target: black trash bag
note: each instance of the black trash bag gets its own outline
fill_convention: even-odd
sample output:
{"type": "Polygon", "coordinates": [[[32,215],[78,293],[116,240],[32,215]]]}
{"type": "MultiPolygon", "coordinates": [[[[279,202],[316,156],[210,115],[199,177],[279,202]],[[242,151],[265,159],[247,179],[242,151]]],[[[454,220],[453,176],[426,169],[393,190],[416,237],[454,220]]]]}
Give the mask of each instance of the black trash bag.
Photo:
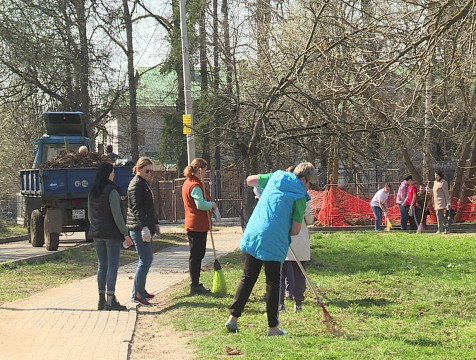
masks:
{"type": "Polygon", "coordinates": [[[448,223],[452,223],[456,214],[455,210],[452,209],[454,208],[451,208],[446,210],[446,216],[448,223]]]}

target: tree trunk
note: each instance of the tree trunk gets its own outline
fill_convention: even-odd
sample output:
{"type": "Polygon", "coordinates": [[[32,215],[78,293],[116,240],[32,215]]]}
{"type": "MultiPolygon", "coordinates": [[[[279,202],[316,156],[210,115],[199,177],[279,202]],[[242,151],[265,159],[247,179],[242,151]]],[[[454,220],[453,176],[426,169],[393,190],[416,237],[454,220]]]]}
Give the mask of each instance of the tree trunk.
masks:
{"type": "Polygon", "coordinates": [[[137,96],[134,63],[133,37],[132,30],[132,20],[128,5],[128,0],[123,0],[123,15],[126,31],[127,52],[128,76],[129,94],[130,126],[131,157],[135,163],[139,158],[138,129],[137,104],[137,96]]]}
{"type": "MultiPolygon", "coordinates": [[[[202,96],[206,96],[208,92],[208,82],[207,61],[208,63],[207,54],[207,46],[206,42],[207,38],[206,30],[206,26],[205,19],[206,21],[207,2],[203,1],[201,3],[199,23],[199,51],[200,65],[201,87],[201,92],[202,96]]],[[[202,156],[206,159],[210,159],[210,122],[207,122],[206,130],[204,128],[204,135],[201,136],[202,142],[202,156]]]]}
{"type": "Polygon", "coordinates": [[[466,164],[469,154],[471,150],[471,144],[472,143],[468,142],[462,145],[462,149],[455,172],[454,177],[454,182],[452,191],[451,196],[460,198],[460,194],[462,191],[462,184],[463,178],[466,168],[466,164]]]}
{"type": "MultiPolygon", "coordinates": [[[[213,85],[214,99],[215,103],[218,103],[219,95],[219,74],[220,70],[219,63],[219,50],[218,15],[218,0],[213,0],[213,36],[212,34],[213,42],[213,85]]],[[[219,170],[221,167],[221,158],[220,141],[220,137],[221,133],[219,129],[221,125],[220,120],[220,116],[219,112],[215,108],[214,115],[215,134],[214,145],[214,149],[215,169],[219,170]]]]}
{"type": "Polygon", "coordinates": [[[465,210],[466,206],[469,202],[469,197],[476,193],[476,137],[473,137],[471,148],[472,153],[471,155],[467,177],[464,186],[462,186],[461,193],[458,204],[456,216],[454,221],[458,222],[462,220],[463,211],[465,210]]]}
{"type": "Polygon", "coordinates": [[[90,116],[90,107],[89,84],[89,45],[87,31],[87,23],[85,5],[85,1],[73,2],[73,4],[77,4],[76,9],[78,18],[77,20],[78,24],[80,47],[78,57],[78,65],[80,93],[80,104],[88,135],[92,139],[94,144],[95,133],[90,116]]]}
{"type": "Polygon", "coordinates": [[[423,183],[427,184],[430,178],[431,166],[431,151],[432,147],[431,138],[431,130],[433,121],[432,108],[432,95],[433,79],[432,68],[430,67],[427,75],[425,87],[425,100],[424,123],[423,153],[422,170],[423,183]]]}

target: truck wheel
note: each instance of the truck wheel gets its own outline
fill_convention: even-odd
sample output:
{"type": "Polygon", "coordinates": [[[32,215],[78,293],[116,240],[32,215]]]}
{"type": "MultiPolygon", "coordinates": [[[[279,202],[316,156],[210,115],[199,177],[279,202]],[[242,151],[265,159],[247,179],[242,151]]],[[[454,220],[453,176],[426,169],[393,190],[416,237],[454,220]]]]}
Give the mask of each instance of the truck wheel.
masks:
{"type": "Polygon", "coordinates": [[[94,241],[93,238],[88,237],[88,231],[86,231],[85,234],[85,239],[87,243],[90,243],[94,241]]]}
{"type": "Polygon", "coordinates": [[[45,237],[46,249],[49,251],[55,251],[58,249],[59,245],[59,233],[46,233],[45,231],[45,237]]]}
{"type": "Polygon", "coordinates": [[[33,247],[42,247],[44,244],[44,217],[42,213],[36,208],[31,214],[30,219],[30,224],[29,231],[30,241],[33,247]]]}

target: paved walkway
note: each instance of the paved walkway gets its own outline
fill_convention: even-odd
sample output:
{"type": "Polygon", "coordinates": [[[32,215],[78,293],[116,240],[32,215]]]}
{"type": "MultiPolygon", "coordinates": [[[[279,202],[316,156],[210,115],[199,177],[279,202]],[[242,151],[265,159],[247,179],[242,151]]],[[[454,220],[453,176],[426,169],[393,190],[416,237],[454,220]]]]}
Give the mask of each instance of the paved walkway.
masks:
{"type": "MultiPolygon", "coordinates": [[[[135,306],[130,301],[133,279],[137,262],[120,267],[116,288],[116,295],[121,303],[131,307],[129,311],[120,312],[114,311],[97,311],[97,285],[95,276],[42,292],[25,299],[3,304],[0,308],[0,359],[33,359],[37,360],[72,359],[115,359],[126,360],[128,356],[128,349],[134,330],[137,314],[135,306]]],[[[155,254],[153,263],[147,281],[147,290],[157,294],[188,277],[188,245],[178,245],[155,254]]],[[[241,232],[240,226],[218,227],[213,233],[218,257],[237,249],[241,232]]],[[[204,266],[213,264],[213,254],[209,235],[208,237],[208,249],[203,263],[204,266]]],[[[162,232],[185,232],[179,228],[162,226],[162,232]]]]}

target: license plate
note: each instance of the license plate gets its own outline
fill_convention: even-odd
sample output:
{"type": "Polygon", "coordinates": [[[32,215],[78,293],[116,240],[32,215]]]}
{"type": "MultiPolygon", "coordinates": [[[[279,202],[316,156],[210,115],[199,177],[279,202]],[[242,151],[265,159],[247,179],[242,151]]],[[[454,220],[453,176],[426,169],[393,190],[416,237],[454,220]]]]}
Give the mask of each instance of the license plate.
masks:
{"type": "Polygon", "coordinates": [[[85,209],[73,209],[72,212],[72,219],[85,219],[85,209]]]}

